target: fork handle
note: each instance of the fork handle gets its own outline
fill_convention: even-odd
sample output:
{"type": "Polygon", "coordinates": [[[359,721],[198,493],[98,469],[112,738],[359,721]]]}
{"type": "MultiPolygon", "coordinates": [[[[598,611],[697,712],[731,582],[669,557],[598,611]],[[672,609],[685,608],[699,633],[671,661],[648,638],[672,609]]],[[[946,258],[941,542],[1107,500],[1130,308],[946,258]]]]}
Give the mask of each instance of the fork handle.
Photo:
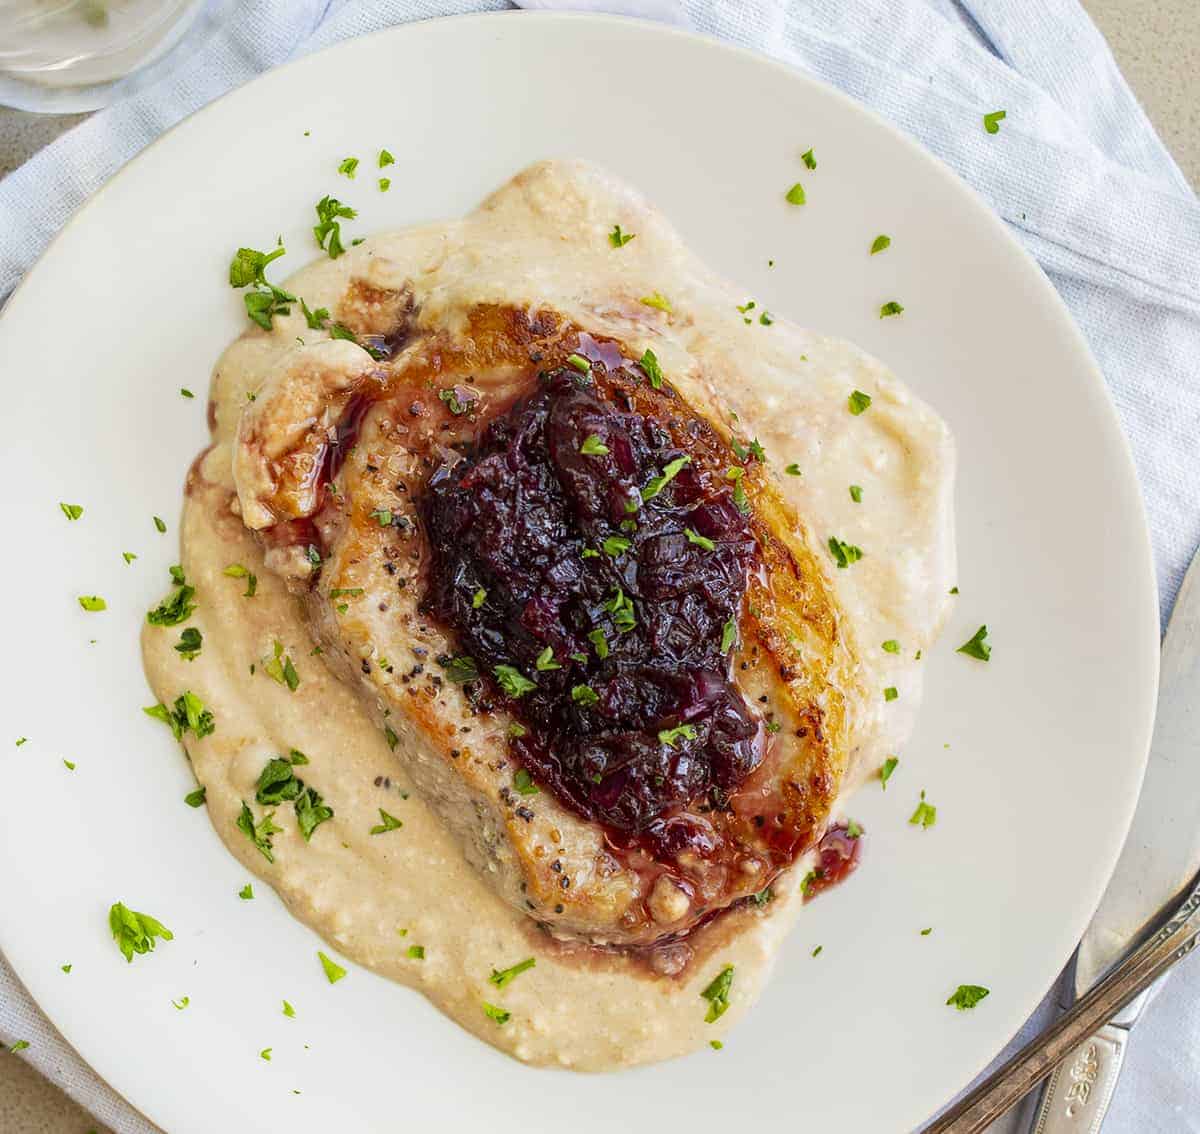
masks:
{"type": "Polygon", "coordinates": [[[925,1129],[925,1134],[977,1134],[1014,1105],[1070,1055],[1080,1042],[1104,1026],[1126,1005],[1168,969],[1200,944],[1200,880],[1196,880],[1184,900],[1153,935],[1132,951],[1052,1025],[925,1129]]]}

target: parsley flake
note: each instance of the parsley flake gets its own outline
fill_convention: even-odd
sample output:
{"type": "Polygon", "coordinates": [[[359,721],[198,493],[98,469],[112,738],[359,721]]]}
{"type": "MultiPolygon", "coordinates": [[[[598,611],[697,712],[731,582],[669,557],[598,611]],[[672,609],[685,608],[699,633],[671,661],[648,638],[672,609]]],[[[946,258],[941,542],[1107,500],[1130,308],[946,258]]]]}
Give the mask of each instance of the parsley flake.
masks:
{"type": "Polygon", "coordinates": [[[904,311],[904,307],[898,302],[893,300],[883,304],[880,309],[880,319],[891,316],[899,315],[904,311]]]}
{"type": "Polygon", "coordinates": [[[10,1053],[15,1054],[30,1047],[29,1041],[23,1040],[17,1040],[12,1043],[8,1050],[10,1053]]]}
{"type": "Polygon", "coordinates": [[[240,813],[235,824],[250,840],[268,862],[274,863],[273,848],[273,835],[283,830],[273,823],[274,811],[266,813],[261,820],[256,823],[252,811],[243,800],[240,813]]]}
{"type": "Polygon", "coordinates": [[[493,671],[499,684],[505,693],[516,700],[536,688],[536,683],[528,679],[513,666],[501,664],[494,667],[493,671]]]}
{"type": "Polygon", "coordinates": [[[664,376],[656,356],[653,351],[647,348],[639,360],[639,364],[647,376],[653,389],[659,389],[663,386],[664,376]]]}
{"type": "Polygon", "coordinates": [[[887,249],[891,243],[891,238],[885,234],[879,234],[874,240],[870,248],[870,254],[874,255],[887,249]]]}
{"type": "Polygon", "coordinates": [[[690,461],[691,457],[686,455],[668,462],[660,475],[651,477],[646,486],[640,491],[643,503],[647,502],[659,494],[663,489],[690,461]]]}
{"type": "Polygon", "coordinates": [[[246,883],[237,894],[241,900],[253,900],[254,896],[251,883],[246,883]]]}
{"type": "Polygon", "coordinates": [[[555,660],[552,646],[547,646],[538,656],[535,662],[535,668],[539,671],[544,671],[557,670],[562,668],[560,664],[555,660]]]}
{"type": "Polygon", "coordinates": [[[926,801],[923,789],[917,806],[909,820],[909,824],[918,825],[922,828],[928,828],[936,823],[937,813],[937,808],[926,801]]]}
{"type": "Polygon", "coordinates": [[[395,830],[401,829],[403,825],[402,821],[379,807],[379,814],[382,822],[371,827],[369,832],[372,836],[395,830]]]}
{"type": "Polygon", "coordinates": [[[168,941],[173,939],[173,933],[154,917],[130,909],[118,901],[109,910],[109,926],[113,937],[126,961],[131,962],[134,954],[143,955],[153,951],[156,945],[156,937],[168,941]]]}
{"type": "Polygon", "coordinates": [[[358,216],[356,210],[343,204],[335,198],[326,195],[315,206],[318,223],[313,227],[314,236],[319,247],[327,252],[331,259],[337,259],[345,250],[341,240],[340,219],[353,219],[358,216]]]}
{"type": "Polygon", "coordinates": [[[479,674],[475,660],[471,657],[466,655],[460,655],[443,660],[439,658],[439,663],[445,669],[447,678],[458,684],[464,684],[478,679],[479,674]]]}
{"type": "Polygon", "coordinates": [[[359,164],[359,159],[355,157],[347,157],[338,166],[337,172],[345,176],[350,179],[354,179],[356,175],[356,171],[359,164]]]}
{"type": "Polygon", "coordinates": [[[991,653],[991,647],[986,640],[988,634],[987,625],[982,625],[971,638],[955,651],[982,661],[989,661],[991,653]]]}
{"type": "Polygon", "coordinates": [[[844,569],[863,558],[863,552],[859,547],[844,542],[835,537],[829,537],[828,545],[831,555],[839,569],[844,569]]]}
{"type": "Polygon", "coordinates": [[[65,517],[70,521],[76,521],[82,517],[84,510],[83,506],[76,504],[71,504],[60,502],[59,506],[65,517]]]}
{"type": "Polygon", "coordinates": [[[610,536],[605,539],[602,544],[603,551],[609,556],[613,558],[617,558],[632,546],[632,542],[628,538],[621,536],[610,536]]]}
{"type": "Polygon", "coordinates": [[[983,986],[971,985],[959,985],[946,1002],[947,1006],[953,1005],[957,1010],[964,1010],[973,1009],[979,1002],[990,994],[990,990],[983,986]]]}
{"type": "Polygon", "coordinates": [[[862,503],[863,491],[862,486],[856,485],[851,485],[849,488],[849,493],[852,500],[856,503],[862,503]]]}
{"type": "Polygon", "coordinates": [[[886,790],[886,785],[899,763],[898,757],[890,756],[885,761],[879,770],[879,777],[883,790],[886,790]]]}
{"type": "MultiPolygon", "coordinates": [[[[602,628],[597,627],[587,634],[587,638],[593,645],[596,655],[599,660],[603,660],[609,656],[610,651],[607,639],[602,628]]],[[[584,661],[586,661],[586,655],[581,655],[584,661]]]]}
{"type": "Polygon", "coordinates": [[[723,624],[720,651],[723,654],[727,653],[734,644],[737,637],[737,632],[734,620],[730,619],[723,624]]]}
{"type": "Polygon", "coordinates": [[[599,697],[589,685],[583,684],[572,686],[571,693],[572,701],[582,707],[588,707],[593,706],[599,702],[599,697]]]}
{"type": "Polygon", "coordinates": [[[153,516],[153,520],[155,527],[160,534],[166,533],[167,528],[165,523],[159,516],[153,516]]]}
{"type": "Polygon", "coordinates": [[[673,310],[669,300],[658,291],[654,291],[650,296],[644,296],[639,299],[639,302],[644,305],[662,311],[667,314],[672,314],[673,310]]]}
{"type": "Polygon", "coordinates": [[[566,362],[580,372],[585,374],[590,373],[591,368],[591,364],[587,358],[577,353],[572,353],[567,357],[566,362]]]}
{"type": "Polygon", "coordinates": [[[83,610],[90,612],[101,612],[107,609],[106,601],[102,597],[94,595],[88,596],[78,596],[78,601],[83,610]]]}
{"type": "Polygon", "coordinates": [[[787,202],[795,206],[803,206],[806,202],[806,195],[802,184],[797,182],[789,189],[785,195],[787,202]]]}
{"type": "Polygon", "coordinates": [[[999,131],[999,123],[1006,118],[1006,110],[998,110],[983,115],[982,120],[985,131],[989,134],[997,134],[999,131]]]}
{"type": "Polygon", "coordinates": [[[695,740],[698,734],[696,728],[689,724],[682,724],[672,728],[660,730],[657,735],[659,742],[670,748],[675,748],[678,739],[695,740]]]}
{"type": "Polygon", "coordinates": [[[893,686],[884,688],[883,693],[885,701],[890,702],[898,699],[899,694],[897,688],[893,686]]]}
{"type": "Polygon", "coordinates": [[[174,649],[190,662],[200,655],[202,644],[202,632],[193,627],[188,627],[182,631],[179,643],[175,645],[174,649]]]}
{"type": "Polygon", "coordinates": [[[716,548],[713,540],[699,534],[690,528],[685,528],[684,533],[689,543],[694,544],[707,551],[712,551],[716,548]]]}
{"type": "Polygon", "coordinates": [[[862,414],[869,408],[872,403],[871,396],[859,390],[854,390],[848,397],[848,408],[851,414],[857,416],[862,414]]]}
{"type": "Polygon", "coordinates": [[[802,472],[798,464],[794,462],[786,465],[784,470],[786,474],[794,476],[802,476],[802,472]]]}
{"type": "Polygon", "coordinates": [[[486,600],[488,591],[484,588],[480,587],[473,593],[472,600],[472,609],[480,609],[484,604],[486,600]]]}
{"type": "Polygon", "coordinates": [[[483,1010],[486,1016],[491,1019],[498,1025],[504,1025],[511,1017],[511,1012],[493,1005],[487,1002],[483,1002],[483,1010]]]}
{"type": "Polygon", "coordinates": [[[894,654],[898,654],[902,651],[899,642],[893,638],[882,642],[881,648],[886,652],[894,654]]]}
{"type": "Polygon", "coordinates": [[[705,1018],[705,1022],[710,1023],[714,1022],[726,1012],[729,1006],[729,996],[731,988],[734,970],[734,965],[727,965],[700,994],[702,998],[708,1001],[709,1005],[705,1018]]]}
{"type": "Polygon", "coordinates": [[[616,248],[620,248],[636,238],[636,234],[629,234],[623,233],[620,224],[614,224],[612,231],[608,235],[608,240],[612,247],[616,248]]]}
{"type": "Polygon", "coordinates": [[[378,156],[378,168],[382,168],[394,164],[395,160],[392,154],[386,149],[381,149],[378,156]]]}
{"type": "Polygon", "coordinates": [[[600,456],[609,454],[610,450],[602,441],[598,435],[592,434],[587,437],[580,447],[580,452],[585,455],[594,456],[600,456]]]}
{"type": "Polygon", "coordinates": [[[513,776],[513,787],[520,795],[527,796],[538,794],[540,790],[533,780],[529,772],[523,768],[518,768],[513,776]]]}
{"type": "Polygon", "coordinates": [[[508,968],[501,970],[493,969],[488,979],[490,983],[501,989],[505,987],[521,974],[535,967],[536,961],[534,957],[529,957],[508,968]]]}
{"type": "Polygon", "coordinates": [[[323,969],[329,983],[334,984],[345,977],[347,974],[347,970],[335,962],[322,951],[318,951],[317,955],[320,960],[323,969]]]}

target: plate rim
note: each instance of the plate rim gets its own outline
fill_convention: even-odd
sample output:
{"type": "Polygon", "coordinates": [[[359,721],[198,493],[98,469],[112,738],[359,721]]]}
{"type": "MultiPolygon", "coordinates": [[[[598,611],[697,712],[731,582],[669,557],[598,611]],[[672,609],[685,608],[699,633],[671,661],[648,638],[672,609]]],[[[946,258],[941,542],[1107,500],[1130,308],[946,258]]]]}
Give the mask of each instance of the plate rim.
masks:
{"type": "MultiPolygon", "coordinates": [[[[163,141],[182,127],[190,126],[229,99],[280,72],[297,68],[361,41],[420,34],[425,28],[498,22],[502,18],[527,22],[622,26],[636,35],[657,35],[737,55],[753,65],[768,66],[838,102],[883,130],[970,203],[975,224],[985,226],[1022,260],[1038,306],[1053,310],[1058,331],[1064,332],[1095,388],[1101,392],[1105,424],[1122,457],[1123,478],[1136,487],[1137,526],[1141,551],[1139,569],[1145,584],[1138,600],[1146,626],[1143,656],[1135,664],[1145,668],[1147,678],[1136,748],[1136,790],[1126,797],[1123,819],[1112,828],[1120,837],[1111,840],[1101,883],[1081,907],[1087,914],[1069,923],[1069,947],[1044,988],[1005,1012],[1005,1018],[1015,1022],[1009,1035],[1014,1035],[1057,981],[1097,909],[1125,843],[1138,802],[1151,749],[1159,675],[1161,621],[1156,569],[1142,483],[1111,391],[1087,341],[1059,293],[1031,252],[1022,244],[984,197],[946,162],[885,117],[817,75],[765,53],[701,31],[629,16],[590,12],[519,9],[461,13],[409,20],[301,53],[250,78],[181,118],[145,145],[90,195],[55,233],[0,307],[0,346],[14,321],[13,306],[43,263],[66,235],[82,222],[95,204],[163,141]]],[[[18,968],[8,961],[16,980],[74,1054],[132,1109],[148,1121],[157,1122],[82,1054],[65,1029],[38,1001],[18,968]]],[[[926,1117],[925,1121],[965,1089],[1003,1051],[1003,1044],[976,1065],[968,1081],[956,1085],[926,1117]]],[[[0,919],[0,956],[7,958],[3,942],[9,935],[0,919]]]]}

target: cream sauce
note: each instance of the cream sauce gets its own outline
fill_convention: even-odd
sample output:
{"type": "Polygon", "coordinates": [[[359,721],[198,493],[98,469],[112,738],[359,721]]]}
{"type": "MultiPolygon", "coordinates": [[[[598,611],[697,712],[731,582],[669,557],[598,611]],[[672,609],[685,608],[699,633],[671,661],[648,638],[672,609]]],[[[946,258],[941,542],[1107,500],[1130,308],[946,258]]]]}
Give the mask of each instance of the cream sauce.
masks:
{"type": "MultiPolygon", "coordinates": [[[[444,1012],[488,1042],[528,1062],[599,1071],[681,1055],[719,1037],[758,996],[778,948],[801,906],[799,887],[808,859],[775,883],[772,903],[731,912],[693,934],[694,959],[677,976],[652,976],[641,962],[579,950],[566,953],[490,889],[416,791],[355,695],[327,671],[286,586],[264,564],[259,546],[232,509],[231,444],[242,408],[297,339],[319,341],[296,309],[267,332],[252,331],[227,350],[213,374],[214,446],[196,466],[184,508],[181,560],[200,606],[188,623],[203,631],[204,651],[190,663],[174,650],[179,631],[146,626],[142,639],[147,673],[157,696],[168,705],[186,688],[200,695],[217,719],[212,736],[184,741],[216,829],[234,855],[277,891],[295,915],[355,962],[420,990],[444,1012]],[[243,801],[253,804],[256,780],[269,758],[295,748],[310,758],[297,772],[336,812],[304,842],[288,803],[278,807],[271,864],[235,824],[243,801]],[[729,1012],[708,1024],[702,991],[728,963],[735,966],[729,1012]],[[264,672],[279,641],[301,677],[294,693],[264,672]],[[532,956],[537,964],[500,989],[488,975],[532,956]],[[223,573],[234,562],[257,574],[257,594],[245,598],[246,581],[223,573]],[[382,808],[403,822],[402,828],[372,835],[382,808]],[[503,1025],[485,1015],[485,1002],[512,1013],[503,1025]]],[[[922,690],[920,660],[939,630],[954,569],[951,499],[954,453],[946,426],[880,364],[854,347],[786,324],[744,323],[737,294],[692,257],[666,222],[628,189],[588,166],[547,162],[521,175],[464,221],[374,237],[335,261],[324,259],[288,280],[288,289],[332,310],[356,275],[382,285],[413,284],[418,307],[432,320],[472,301],[548,303],[584,327],[654,349],[665,371],[692,402],[739,415],[739,433],[760,438],[785,492],[819,544],[834,536],[863,548],[862,561],[830,573],[861,658],[867,699],[853,706],[857,741],[843,795],[899,747],[911,728],[922,690]],[[637,300],[655,290],[669,297],[674,313],[669,320],[637,300]],[[846,398],[857,388],[873,398],[867,413],[850,415],[846,398]],[[614,222],[638,238],[617,250],[606,239],[614,222]],[[881,642],[895,639],[901,652],[886,653],[881,642]],[[850,484],[862,486],[862,503],[851,499],[850,484]],[[783,473],[795,461],[803,475],[783,473]]]]}

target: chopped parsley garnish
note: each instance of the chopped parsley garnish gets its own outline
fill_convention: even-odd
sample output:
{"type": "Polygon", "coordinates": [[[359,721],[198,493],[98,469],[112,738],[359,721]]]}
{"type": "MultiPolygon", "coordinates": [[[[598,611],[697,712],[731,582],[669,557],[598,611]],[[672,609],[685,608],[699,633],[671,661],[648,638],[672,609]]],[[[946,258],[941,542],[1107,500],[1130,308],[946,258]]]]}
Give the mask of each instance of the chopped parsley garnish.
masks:
{"type": "Polygon", "coordinates": [[[122,552],[122,556],[126,565],[128,565],[138,558],[136,553],[127,552],[122,552]]]}
{"type": "Polygon", "coordinates": [[[592,434],[587,437],[580,447],[580,452],[585,455],[594,456],[600,456],[609,454],[610,450],[602,441],[598,435],[592,434]]]}
{"type": "Polygon", "coordinates": [[[714,1039],[709,1041],[709,1045],[714,1051],[719,1051],[723,1049],[723,1045],[722,1041],[714,1039]]]}
{"type": "Polygon", "coordinates": [[[690,528],[685,528],[684,533],[688,542],[696,545],[707,551],[712,551],[716,548],[713,540],[699,534],[690,528]]]}
{"type": "Polygon", "coordinates": [[[304,788],[303,782],[296,777],[293,770],[293,761],[286,757],[273,757],[265,765],[257,781],[255,798],[258,803],[271,806],[297,799],[304,788]]]}
{"type": "Polygon", "coordinates": [[[997,134],[999,131],[999,123],[1006,118],[1006,111],[1003,109],[984,114],[982,120],[985,131],[989,134],[997,134]]]}
{"type": "Polygon", "coordinates": [[[518,976],[535,967],[536,961],[534,957],[529,957],[508,968],[501,970],[493,969],[488,981],[498,988],[504,988],[518,976]]]}
{"type": "Polygon", "coordinates": [[[61,969],[65,974],[69,974],[72,970],[73,966],[71,963],[66,963],[60,966],[61,969]]]}
{"type": "Polygon", "coordinates": [[[157,937],[168,941],[173,939],[173,933],[154,917],[130,909],[118,901],[109,910],[109,926],[114,939],[127,962],[131,962],[134,954],[143,955],[154,950],[157,937]]]}
{"type": "Polygon", "coordinates": [[[485,1001],[482,1006],[484,1013],[498,1025],[502,1025],[508,1021],[511,1017],[511,1012],[493,1005],[485,1001]]]}
{"type": "Polygon", "coordinates": [[[77,765],[73,762],[64,758],[63,761],[64,766],[70,771],[74,771],[77,765]]]}
{"type": "Polygon", "coordinates": [[[855,820],[851,819],[847,821],[846,832],[847,838],[856,839],[862,836],[863,832],[863,827],[855,820]]]}
{"type": "Polygon", "coordinates": [[[521,795],[526,796],[538,794],[540,790],[534,782],[529,772],[523,768],[518,768],[513,776],[513,788],[521,795]]]}
{"type": "Polygon", "coordinates": [[[562,668],[560,664],[555,660],[552,646],[547,646],[538,656],[535,662],[535,668],[539,671],[557,670],[562,668]]]}
{"type": "Polygon", "coordinates": [[[306,787],[296,800],[294,806],[298,827],[305,841],[310,841],[312,834],[320,824],[332,818],[334,814],[333,810],[323,802],[322,797],[311,787],[306,787]]]}
{"type": "Polygon", "coordinates": [[[659,494],[663,489],[690,461],[691,457],[686,455],[668,462],[660,475],[651,477],[646,486],[640,491],[643,503],[647,502],[659,494]]]}
{"type": "Polygon", "coordinates": [[[710,1023],[714,1022],[724,1014],[729,1006],[729,996],[733,977],[734,969],[733,965],[727,965],[700,994],[702,998],[708,1001],[709,1005],[705,1018],[705,1022],[710,1023]]]}
{"type": "Polygon", "coordinates": [[[936,807],[926,802],[924,789],[920,794],[920,799],[909,821],[910,825],[918,825],[923,828],[928,828],[936,823],[937,811],[936,807]]]}
{"type": "Polygon", "coordinates": [[[407,950],[407,955],[410,959],[423,960],[425,957],[425,950],[423,945],[410,945],[407,950]]]}
{"type": "Polygon", "coordinates": [[[979,1002],[990,994],[990,990],[983,986],[971,985],[959,985],[947,1000],[946,1005],[952,1005],[959,1010],[973,1009],[979,1002]]]}
{"type": "Polygon", "coordinates": [[[872,403],[871,396],[859,390],[855,390],[848,396],[848,407],[851,414],[856,416],[860,415],[868,409],[872,403]]]}
{"type": "Polygon", "coordinates": [[[210,734],[216,729],[213,714],[196,695],[189,691],[186,691],[176,699],[172,710],[161,703],[142,709],[146,715],[166,723],[171,729],[176,740],[181,740],[184,733],[190,730],[198,740],[210,734]]]}
{"type": "Polygon", "coordinates": [[[296,297],[266,280],[265,267],[286,252],[281,244],[269,254],[250,248],[239,248],[231,261],[229,271],[229,284],[236,289],[250,287],[243,297],[247,315],[255,324],[268,331],[272,330],[272,319],[276,314],[285,315],[290,313],[290,304],[296,301],[296,297]]]}
{"type": "Polygon", "coordinates": [[[15,747],[20,747],[28,742],[28,737],[18,737],[15,743],[15,747]]]}
{"type": "Polygon", "coordinates": [[[806,204],[806,195],[802,184],[797,182],[786,192],[786,199],[788,203],[796,206],[800,206],[806,204]]]}
{"type": "Polygon", "coordinates": [[[591,368],[591,364],[587,358],[577,353],[572,353],[566,359],[567,363],[582,373],[586,374],[590,372],[591,368]]]}
{"type": "Polygon", "coordinates": [[[202,645],[202,632],[193,627],[188,627],[182,631],[179,643],[173,647],[178,652],[188,661],[192,661],[200,654],[202,645]]]}
{"type": "Polygon", "coordinates": [[[603,660],[609,656],[610,651],[607,639],[602,628],[595,628],[587,634],[587,638],[592,644],[598,659],[603,660]]]}
{"type": "Polygon", "coordinates": [[[899,696],[897,688],[893,686],[889,687],[885,687],[883,693],[885,701],[890,702],[896,700],[899,696]]]}
{"type": "Polygon", "coordinates": [[[493,671],[499,684],[505,693],[516,700],[536,688],[536,683],[528,679],[513,666],[501,664],[494,667],[493,671]]]}
{"type": "Polygon", "coordinates": [[[652,350],[646,349],[639,360],[640,366],[646,374],[653,388],[659,389],[663,386],[664,376],[656,356],[652,350]]]}
{"type": "Polygon", "coordinates": [[[180,391],[181,396],[189,399],[193,399],[195,395],[192,391],[186,388],[181,388],[180,391]]]}
{"type": "Polygon", "coordinates": [[[851,485],[849,488],[849,493],[852,500],[856,503],[862,503],[863,491],[862,486],[856,485],[851,485]]]}
{"type": "Polygon", "coordinates": [[[161,626],[174,626],[186,621],[196,609],[196,604],[192,601],[196,589],[187,583],[181,567],[176,564],[170,571],[176,589],[154,609],[147,613],[147,621],[150,625],[161,626]]]}
{"type": "Polygon", "coordinates": [[[202,785],[185,795],[184,802],[189,806],[193,808],[198,808],[204,805],[206,801],[206,787],[202,785]]]}
{"type": "Polygon", "coordinates": [[[329,593],[329,598],[334,599],[345,596],[352,597],[361,597],[364,591],[363,587],[354,587],[350,588],[332,588],[329,593]]]}
{"type": "Polygon", "coordinates": [[[982,661],[989,661],[991,652],[991,647],[986,640],[988,633],[987,627],[983,624],[970,639],[955,651],[982,661]]]}
{"type": "Polygon", "coordinates": [[[438,392],[439,398],[447,407],[453,416],[460,416],[470,413],[476,407],[476,399],[470,396],[460,398],[458,387],[452,387],[438,392]]]}
{"type": "Polygon", "coordinates": [[[263,663],[263,671],[279,684],[287,686],[290,691],[294,693],[300,683],[300,678],[290,655],[284,655],[284,645],[277,640],[274,643],[274,650],[273,657],[263,663]]]}
{"type": "Polygon", "coordinates": [[[323,307],[311,310],[304,299],[300,298],[301,309],[309,329],[318,330],[324,329],[331,317],[329,310],[323,307]]]}
{"type": "Polygon", "coordinates": [[[60,502],[59,506],[65,517],[70,521],[76,521],[82,517],[84,510],[83,506],[76,504],[71,504],[60,502]]]}
{"type": "Polygon", "coordinates": [[[742,514],[749,514],[749,505],[742,482],[745,472],[743,468],[735,466],[727,469],[726,479],[734,483],[733,501],[742,514]]]}
{"type": "Polygon", "coordinates": [[[581,558],[585,559],[592,558],[598,558],[600,554],[597,550],[590,548],[584,548],[581,554],[581,558]]]}
{"type": "Polygon", "coordinates": [[[881,648],[886,652],[894,654],[898,654],[902,651],[899,642],[893,639],[890,639],[883,642],[881,648]]]}
{"type": "Polygon", "coordinates": [[[885,234],[880,234],[874,240],[870,248],[870,254],[873,255],[883,251],[889,247],[891,243],[891,238],[885,234]]]}
{"type": "Polygon", "coordinates": [[[747,303],[743,305],[737,305],[736,308],[739,313],[745,314],[753,309],[757,306],[755,301],[751,299],[747,301],[747,303]]]}
{"type": "Polygon", "coordinates": [[[760,462],[766,462],[766,457],[765,450],[759,441],[756,436],[750,443],[749,447],[749,452],[752,458],[760,462]]]}
{"type": "Polygon", "coordinates": [[[378,168],[384,168],[393,164],[395,160],[392,154],[386,149],[381,149],[378,156],[378,168]]]}
{"type": "Polygon", "coordinates": [[[761,908],[765,906],[774,900],[774,895],[773,890],[769,885],[763,889],[751,895],[755,905],[761,908]]]}
{"type": "Polygon", "coordinates": [[[671,748],[675,748],[677,741],[681,739],[692,740],[697,738],[697,729],[691,724],[682,724],[672,728],[660,730],[657,735],[659,742],[671,748]]]}
{"type": "Polygon", "coordinates": [[[247,836],[268,862],[274,863],[273,850],[273,835],[283,830],[273,823],[274,812],[268,812],[256,824],[252,811],[243,800],[240,812],[235,825],[247,836]]]}
{"type": "Polygon", "coordinates": [[[479,674],[475,660],[471,657],[466,655],[458,655],[445,661],[439,660],[445,671],[448,678],[455,683],[464,684],[478,679],[479,674]]]}
{"type": "Polygon", "coordinates": [[[921,930],[920,933],[921,936],[929,936],[932,932],[932,927],[928,927],[921,930]]]}
{"type": "Polygon", "coordinates": [[[106,601],[102,597],[94,595],[88,596],[78,596],[78,601],[83,610],[91,612],[101,612],[107,609],[106,601]]]}
{"type": "Polygon", "coordinates": [[[737,630],[734,620],[730,619],[723,624],[720,651],[723,654],[727,653],[734,644],[737,637],[737,630]]]}
{"type": "Polygon", "coordinates": [[[817,163],[815,159],[813,148],[811,148],[801,155],[801,158],[805,165],[810,170],[815,170],[817,167],[817,163]]]}
{"type": "Polygon", "coordinates": [[[472,609],[480,609],[485,603],[488,591],[482,587],[475,590],[472,597],[472,609]]]}
{"type": "Polygon", "coordinates": [[[155,527],[160,534],[166,533],[167,528],[165,523],[159,516],[153,516],[153,520],[155,527]]]}
{"type": "Polygon", "coordinates": [[[589,685],[585,684],[580,684],[572,687],[571,692],[572,701],[582,707],[588,707],[593,706],[599,702],[599,697],[589,685]]]}
{"type": "Polygon", "coordinates": [[[286,1017],[291,1018],[295,1018],[296,1014],[295,1010],[292,1004],[286,1000],[282,1000],[282,1014],[286,1017]]]}
{"type": "Polygon", "coordinates": [[[401,829],[403,825],[402,821],[381,808],[378,808],[381,822],[371,827],[369,831],[370,835],[376,835],[389,832],[395,830],[401,829]]]}
{"type": "Polygon", "coordinates": [[[802,476],[802,472],[798,464],[794,462],[786,465],[784,470],[786,474],[794,476],[802,476]]]}
{"type": "Polygon", "coordinates": [[[839,569],[843,569],[863,558],[863,552],[859,547],[844,542],[835,537],[829,537],[828,544],[831,555],[839,569]]]}
{"type": "Polygon", "coordinates": [[[823,945],[817,945],[812,951],[810,955],[814,958],[820,955],[823,950],[823,945]]]}
{"type": "Polygon", "coordinates": [[[354,219],[357,215],[356,210],[327,195],[315,206],[318,223],[313,227],[314,236],[319,247],[327,251],[331,259],[337,259],[345,250],[341,240],[340,219],[354,219]]]}
{"type": "Polygon", "coordinates": [[[879,771],[879,778],[883,789],[886,790],[886,785],[899,763],[898,757],[890,756],[884,762],[879,771]]]}
{"type": "Polygon", "coordinates": [[[187,1008],[190,1003],[190,998],[187,996],[183,996],[180,1000],[176,1001],[173,998],[171,1002],[173,1007],[181,1011],[187,1008]]]}
{"type": "Polygon", "coordinates": [[[766,722],[764,726],[765,730],[768,734],[776,734],[782,731],[782,724],[776,721],[771,720],[766,722]]]}
{"type": "Polygon", "coordinates": [[[615,559],[628,550],[632,545],[631,539],[621,536],[610,536],[605,539],[602,544],[602,548],[605,554],[615,559]]]}
{"type": "Polygon", "coordinates": [[[15,1054],[30,1047],[29,1041],[23,1039],[14,1041],[8,1049],[11,1054],[15,1054]]]}
{"type": "Polygon", "coordinates": [[[660,310],[668,314],[674,313],[671,305],[667,298],[663,296],[660,292],[655,291],[649,296],[643,296],[638,300],[642,304],[660,310]]]}
{"type": "Polygon", "coordinates": [[[253,900],[254,895],[251,883],[246,883],[237,894],[241,900],[253,900]]]}
{"type": "Polygon", "coordinates": [[[359,159],[355,157],[347,157],[338,166],[337,172],[351,179],[355,178],[357,168],[359,164],[359,159]]]}
{"type": "Polygon", "coordinates": [[[393,519],[393,515],[390,509],[380,507],[369,513],[369,518],[376,520],[380,526],[391,526],[393,519]]]}
{"type": "Polygon", "coordinates": [[[612,231],[608,235],[608,239],[613,248],[620,248],[636,238],[636,234],[629,234],[623,233],[620,224],[614,224],[612,231]]]}
{"type": "Polygon", "coordinates": [[[613,596],[603,604],[605,609],[612,615],[614,623],[622,633],[632,630],[636,624],[636,616],[632,598],[624,594],[619,586],[614,589],[613,596]]]}
{"type": "Polygon", "coordinates": [[[318,951],[317,955],[320,960],[323,969],[329,983],[333,984],[344,978],[347,974],[347,970],[335,962],[322,951],[318,951]]]}
{"type": "Polygon", "coordinates": [[[391,178],[379,178],[377,182],[378,188],[380,192],[385,192],[389,191],[391,183],[391,178]]]}
{"type": "Polygon", "coordinates": [[[398,743],[399,737],[391,727],[385,725],[384,732],[385,738],[390,750],[394,751],[398,743]]]}
{"type": "Polygon", "coordinates": [[[904,311],[904,307],[898,302],[893,300],[885,303],[881,306],[879,316],[881,319],[886,317],[899,315],[904,311]]]}

